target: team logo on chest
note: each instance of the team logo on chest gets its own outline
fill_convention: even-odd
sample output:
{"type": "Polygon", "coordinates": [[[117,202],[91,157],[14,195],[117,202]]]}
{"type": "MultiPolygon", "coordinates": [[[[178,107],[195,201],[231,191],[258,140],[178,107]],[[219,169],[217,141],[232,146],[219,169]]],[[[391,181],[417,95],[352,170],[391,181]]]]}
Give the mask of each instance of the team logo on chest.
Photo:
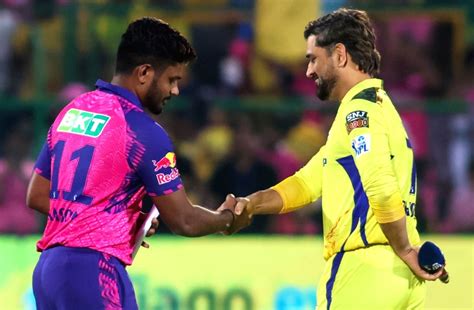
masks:
{"type": "Polygon", "coordinates": [[[350,133],[353,129],[365,127],[369,128],[369,124],[368,113],[365,111],[357,110],[359,111],[354,111],[350,113],[346,116],[346,128],[348,133],[350,133]]]}

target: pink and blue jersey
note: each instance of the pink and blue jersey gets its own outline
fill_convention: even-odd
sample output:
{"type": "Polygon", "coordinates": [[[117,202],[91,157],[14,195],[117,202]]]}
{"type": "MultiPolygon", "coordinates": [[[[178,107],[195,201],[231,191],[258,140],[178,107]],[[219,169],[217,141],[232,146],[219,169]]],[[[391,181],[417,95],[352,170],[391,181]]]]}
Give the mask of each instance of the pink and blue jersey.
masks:
{"type": "Polygon", "coordinates": [[[141,209],[141,201],[146,193],[151,196],[158,196],[173,193],[182,187],[173,146],[165,130],[149,116],[144,111],[138,98],[128,90],[99,80],[96,84],[97,90],[79,96],[66,106],[60,113],[50,129],[45,143],[36,163],[35,172],[50,180],[50,209],[46,226],[42,239],[36,244],[39,251],[60,245],[69,247],[88,248],[116,257],[127,265],[132,263],[132,253],[136,234],[141,223],[138,219],[141,209]]]}

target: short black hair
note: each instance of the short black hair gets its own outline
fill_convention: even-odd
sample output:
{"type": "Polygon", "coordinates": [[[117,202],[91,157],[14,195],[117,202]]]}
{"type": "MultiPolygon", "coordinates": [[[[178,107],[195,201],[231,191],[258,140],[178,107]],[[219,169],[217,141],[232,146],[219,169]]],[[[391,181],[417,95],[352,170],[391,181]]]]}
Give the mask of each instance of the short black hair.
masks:
{"type": "Polygon", "coordinates": [[[156,67],[168,64],[185,63],[189,63],[196,59],[196,54],[192,46],[184,36],[165,22],[159,19],[152,17],[144,17],[134,21],[128,25],[127,30],[122,34],[120,43],[117,51],[116,64],[116,73],[129,73],[137,66],[148,63],[156,67]]]}
{"type": "Polygon", "coordinates": [[[343,43],[354,62],[362,71],[372,76],[379,74],[381,57],[375,46],[376,36],[367,13],[364,11],[344,8],[341,8],[316,20],[309,22],[305,28],[304,33],[305,40],[311,35],[317,35],[316,42],[317,46],[324,47],[331,51],[334,46],[338,43],[343,43]]]}

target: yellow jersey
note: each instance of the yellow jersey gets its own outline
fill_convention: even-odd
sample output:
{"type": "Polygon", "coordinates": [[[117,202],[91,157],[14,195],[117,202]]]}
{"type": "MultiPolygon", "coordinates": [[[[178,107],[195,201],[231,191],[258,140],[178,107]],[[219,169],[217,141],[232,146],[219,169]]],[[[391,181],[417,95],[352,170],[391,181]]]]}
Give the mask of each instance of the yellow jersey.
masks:
{"type": "Polygon", "coordinates": [[[389,244],[378,223],[394,222],[406,215],[408,236],[412,245],[418,245],[420,241],[416,226],[415,208],[416,196],[416,172],[413,151],[400,117],[389,97],[383,89],[383,81],[378,79],[366,79],[350,89],[341,102],[336,116],[328,135],[327,142],[309,162],[292,176],[273,187],[280,195],[283,201],[282,213],[302,207],[322,197],[324,244],[324,256],[326,260],[338,252],[354,250],[376,244],[389,244]]]}

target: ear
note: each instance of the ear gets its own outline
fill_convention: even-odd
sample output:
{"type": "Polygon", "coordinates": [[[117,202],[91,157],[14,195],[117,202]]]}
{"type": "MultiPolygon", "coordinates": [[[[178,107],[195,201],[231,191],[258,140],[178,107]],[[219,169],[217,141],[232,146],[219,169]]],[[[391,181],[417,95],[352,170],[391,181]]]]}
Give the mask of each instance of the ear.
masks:
{"type": "Polygon", "coordinates": [[[139,66],[135,68],[137,76],[137,77],[140,84],[146,84],[150,81],[153,80],[154,74],[154,68],[149,64],[144,64],[139,66]]]}
{"type": "Polygon", "coordinates": [[[348,61],[348,54],[345,45],[341,43],[338,43],[334,46],[333,55],[336,66],[337,67],[342,68],[346,66],[348,61]]]}

